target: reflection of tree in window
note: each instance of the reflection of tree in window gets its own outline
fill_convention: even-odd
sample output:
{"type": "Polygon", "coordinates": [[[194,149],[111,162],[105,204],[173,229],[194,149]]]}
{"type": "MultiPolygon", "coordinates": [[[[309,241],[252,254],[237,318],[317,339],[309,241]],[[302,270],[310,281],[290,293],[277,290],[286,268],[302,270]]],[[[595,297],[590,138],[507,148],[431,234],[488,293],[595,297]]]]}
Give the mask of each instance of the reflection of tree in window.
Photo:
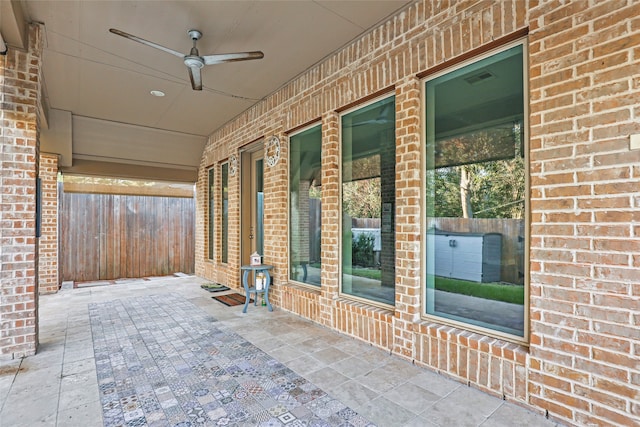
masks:
{"type": "Polygon", "coordinates": [[[371,155],[373,156],[353,160],[350,164],[352,172],[352,181],[343,183],[343,210],[350,216],[354,218],[379,218],[381,214],[381,199],[380,174],[380,155],[371,155]]]}
{"type": "Polygon", "coordinates": [[[437,144],[441,149],[435,153],[438,158],[457,159],[458,166],[445,166],[436,168],[433,182],[436,202],[435,207],[435,217],[492,218],[524,218],[524,160],[520,152],[520,123],[516,123],[512,128],[502,128],[500,133],[479,131],[470,136],[449,139],[446,144],[437,144]],[[464,164],[459,163],[476,159],[482,159],[476,163],[471,162],[464,164]],[[496,144],[496,137],[500,138],[500,144],[496,144]],[[512,142],[505,145],[504,140],[512,142]],[[498,152],[492,151],[498,147],[498,152]],[[506,153],[508,158],[503,158],[506,153]]]}

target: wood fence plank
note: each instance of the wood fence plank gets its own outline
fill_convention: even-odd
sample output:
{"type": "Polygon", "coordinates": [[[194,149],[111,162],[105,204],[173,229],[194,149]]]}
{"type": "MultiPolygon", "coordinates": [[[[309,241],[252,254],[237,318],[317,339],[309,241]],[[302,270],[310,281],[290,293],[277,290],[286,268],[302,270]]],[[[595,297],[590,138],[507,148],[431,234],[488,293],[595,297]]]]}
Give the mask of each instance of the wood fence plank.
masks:
{"type": "Polygon", "coordinates": [[[108,269],[107,256],[108,252],[106,234],[106,226],[109,220],[109,202],[108,198],[101,198],[100,201],[101,206],[98,213],[99,215],[99,264],[99,276],[102,280],[108,276],[108,269]]]}

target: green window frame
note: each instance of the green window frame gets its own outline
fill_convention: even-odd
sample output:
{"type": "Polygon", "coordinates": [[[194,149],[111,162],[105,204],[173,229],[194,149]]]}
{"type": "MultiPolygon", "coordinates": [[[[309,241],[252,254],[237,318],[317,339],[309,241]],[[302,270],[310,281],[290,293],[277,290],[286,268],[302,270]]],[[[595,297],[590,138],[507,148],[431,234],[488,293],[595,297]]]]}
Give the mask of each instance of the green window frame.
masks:
{"type": "Polygon", "coordinates": [[[425,246],[423,260],[425,264],[424,314],[458,326],[518,342],[525,342],[528,338],[527,330],[528,270],[526,259],[529,243],[527,230],[529,198],[528,193],[527,119],[526,44],[521,40],[429,77],[424,83],[426,168],[425,173],[425,246]]]}

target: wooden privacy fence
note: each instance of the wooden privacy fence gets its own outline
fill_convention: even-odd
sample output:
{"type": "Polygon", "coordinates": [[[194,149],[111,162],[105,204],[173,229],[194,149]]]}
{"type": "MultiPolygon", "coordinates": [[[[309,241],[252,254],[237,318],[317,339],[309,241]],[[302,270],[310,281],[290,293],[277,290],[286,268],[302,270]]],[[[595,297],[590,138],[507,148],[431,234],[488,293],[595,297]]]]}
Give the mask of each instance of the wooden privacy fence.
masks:
{"type": "Polygon", "coordinates": [[[193,274],[195,262],[195,200],[191,198],[98,194],[66,193],[60,188],[59,220],[60,228],[60,276],[62,281],[88,281],[168,275],[177,272],[193,274]]]}

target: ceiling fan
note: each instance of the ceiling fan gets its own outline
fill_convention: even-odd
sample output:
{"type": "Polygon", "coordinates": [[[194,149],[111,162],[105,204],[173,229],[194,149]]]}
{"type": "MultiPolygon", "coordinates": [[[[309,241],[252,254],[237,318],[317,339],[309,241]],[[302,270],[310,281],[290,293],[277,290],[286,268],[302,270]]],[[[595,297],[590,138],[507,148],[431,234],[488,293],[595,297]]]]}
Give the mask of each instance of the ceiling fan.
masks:
{"type": "Polygon", "coordinates": [[[373,125],[378,125],[387,124],[394,120],[390,115],[396,112],[392,108],[392,104],[386,104],[375,119],[371,119],[354,123],[351,127],[356,127],[366,125],[366,126],[373,125]]]}
{"type": "Polygon", "coordinates": [[[195,43],[203,36],[201,32],[193,29],[188,31],[189,36],[193,42],[193,46],[187,55],[127,33],[117,29],[111,28],[109,31],[114,34],[166,52],[182,58],[189,71],[189,74],[193,90],[202,90],[201,68],[205,65],[209,65],[246,60],[260,59],[264,57],[263,52],[259,51],[242,52],[222,54],[216,54],[200,56],[195,43]]]}

